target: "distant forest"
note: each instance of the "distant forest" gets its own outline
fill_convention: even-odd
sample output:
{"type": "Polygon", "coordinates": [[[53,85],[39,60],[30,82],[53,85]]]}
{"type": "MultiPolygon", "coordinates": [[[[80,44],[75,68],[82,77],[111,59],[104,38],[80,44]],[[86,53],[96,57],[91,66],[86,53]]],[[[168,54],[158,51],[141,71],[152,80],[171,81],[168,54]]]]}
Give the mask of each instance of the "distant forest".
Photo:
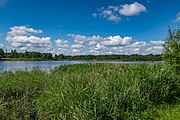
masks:
{"type": "Polygon", "coordinates": [[[31,52],[26,51],[24,52],[18,52],[15,50],[11,50],[11,52],[6,52],[2,49],[0,49],[0,60],[30,60],[34,61],[53,60],[86,60],[100,60],[98,61],[107,60],[125,61],[160,61],[162,60],[161,55],[155,55],[151,54],[147,55],[140,55],[136,54],[130,55],[77,55],[73,56],[60,54],[58,55],[56,54],[54,55],[50,53],[31,52]]]}

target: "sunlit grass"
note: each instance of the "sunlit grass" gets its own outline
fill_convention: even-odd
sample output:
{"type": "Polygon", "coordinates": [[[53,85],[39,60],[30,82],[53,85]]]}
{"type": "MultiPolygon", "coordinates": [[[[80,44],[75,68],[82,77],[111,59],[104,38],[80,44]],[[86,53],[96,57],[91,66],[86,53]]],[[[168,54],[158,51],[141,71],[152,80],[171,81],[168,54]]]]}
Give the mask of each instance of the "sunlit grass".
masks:
{"type": "Polygon", "coordinates": [[[178,103],[180,95],[180,78],[171,70],[162,65],[131,65],[109,64],[80,64],[78,65],[69,65],[56,68],[49,73],[39,71],[23,72],[8,72],[0,74],[0,117],[6,119],[28,119],[37,117],[41,120],[50,119],[64,119],[71,120],[75,119],[82,120],[98,119],[102,120],[121,119],[162,119],[166,117],[169,119],[175,119],[180,117],[177,113],[180,112],[178,103]]]}

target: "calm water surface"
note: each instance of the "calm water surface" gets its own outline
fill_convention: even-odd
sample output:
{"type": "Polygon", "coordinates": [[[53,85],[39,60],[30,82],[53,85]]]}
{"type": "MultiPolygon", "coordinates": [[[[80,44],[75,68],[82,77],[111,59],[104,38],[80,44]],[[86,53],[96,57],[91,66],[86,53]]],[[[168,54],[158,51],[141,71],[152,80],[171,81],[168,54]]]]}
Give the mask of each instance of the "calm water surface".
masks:
{"type": "MultiPolygon", "coordinates": [[[[7,71],[14,71],[23,70],[27,71],[32,70],[38,70],[49,71],[49,70],[54,68],[55,67],[63,65],[78,64],[96,63],[108,63],[125,64],[150,64],[153,62],[122,62],[102,61],[104,62],[98,61],[1,61],[0,64],[0,72],[7,71]]],[[[161,62],[154,62],[157,63],[163,63],[161,62]]]]}

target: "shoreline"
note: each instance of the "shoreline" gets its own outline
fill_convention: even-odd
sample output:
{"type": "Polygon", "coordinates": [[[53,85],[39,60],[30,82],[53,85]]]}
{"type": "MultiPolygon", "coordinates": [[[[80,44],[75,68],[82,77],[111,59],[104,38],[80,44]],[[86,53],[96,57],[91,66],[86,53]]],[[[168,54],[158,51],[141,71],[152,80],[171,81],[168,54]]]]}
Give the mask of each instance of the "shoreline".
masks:
{"type": "Polygon", "coordinates": [[[42,61],[86,61],[101,62],[164,62],[162,61],[158,61],[160,60],[154,61],[156,60],[153,61],[139,60],[127,61],[129,60],[124,61],[126,60],[92,60],[94,59],[90,60],[79,60],[81,59],[77,60],[72,60],[68,59],[70,60],[66,59],[59,60],[49,59],[40,59],[34,58],[36,59],[32,58],[32,59],[27,58],[29,59],[23,58],[24,59],[12,58],[2,58],[1,60],[0,58],[0,62],[5,61],[11,61],[9,62],[13,61],[11,62],[16,61],[33,61],[31,62],[35,61],[33,62],[42,61]]]}

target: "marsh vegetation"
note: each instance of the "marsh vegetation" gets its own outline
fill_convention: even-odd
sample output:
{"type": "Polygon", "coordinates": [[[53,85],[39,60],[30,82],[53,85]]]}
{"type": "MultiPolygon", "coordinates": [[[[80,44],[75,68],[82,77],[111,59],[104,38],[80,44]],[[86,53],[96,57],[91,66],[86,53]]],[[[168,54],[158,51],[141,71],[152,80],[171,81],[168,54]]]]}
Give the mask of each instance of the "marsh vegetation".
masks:
{"type": "Polygon", "coordinates": [[[50,119],[65,119],[69,120],[78,119],[104,119],[110,120],[113,119],[163,119],[167,116],[172,119],[180,118],[179,114],[180,110],[179,106],[180,92],[180,76],[164,65],[139,65],[103,64],[80,64],[78,65],[70,65],[58,67],[54,69],[49,73],[39,71],[21,72],[23,71],[11,72],[5,72],[0,74],[0,118],[5,119],[24,119],[37,118],[41,120],[50,119]]]}

